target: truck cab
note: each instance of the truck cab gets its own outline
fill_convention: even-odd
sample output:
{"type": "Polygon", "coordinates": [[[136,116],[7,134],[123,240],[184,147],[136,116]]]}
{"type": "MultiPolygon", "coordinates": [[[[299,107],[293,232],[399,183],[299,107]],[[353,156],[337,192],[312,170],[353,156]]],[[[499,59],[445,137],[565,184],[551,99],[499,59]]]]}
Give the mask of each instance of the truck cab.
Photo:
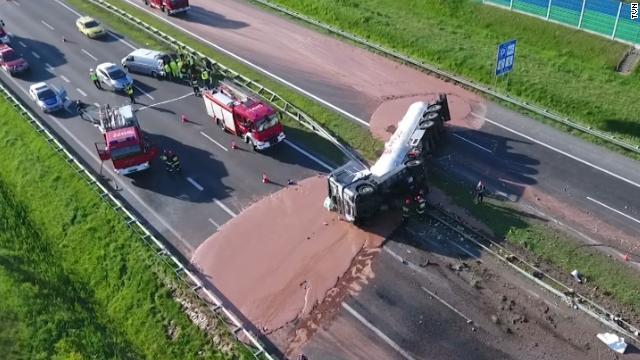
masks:
{"type": "Polygon", "coordinates": [[[180,13],[186,12],[186,11],[190,10],[189,0],[143,0],[145,4],[151,7],[156,8],[162,11],[167,13],[169,15],[174,15],[180,13]]]}
{"type": "Polygon", "coordinates": [[[280,121],[278,112],[266,103],[248,96],[241,90],[226,82],[215,89],[204,91],[203,96],[207,112],[220,128],[240,137],[255,150],[264,150],[280,142],[285,139],[284,128],[280,121]]]}

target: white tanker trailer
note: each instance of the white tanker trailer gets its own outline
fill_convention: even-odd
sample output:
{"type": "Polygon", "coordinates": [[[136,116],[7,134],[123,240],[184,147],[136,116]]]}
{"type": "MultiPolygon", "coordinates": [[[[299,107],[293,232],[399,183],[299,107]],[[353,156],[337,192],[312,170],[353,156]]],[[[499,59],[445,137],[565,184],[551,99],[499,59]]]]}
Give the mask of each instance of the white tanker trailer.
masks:
{"type": "Polygon", "coordinates": [[[441,94],[436,102],[429,104],[421,101],[411,104],[406,114],[398,124],[397,129],[386,144],[383,153],[373,166],[369,168],[357,161],[351,161],[330,173],[328,179],[328,196],[325,201],[325,208],[343,215],[347,221],[357,222],[372,216],[384,207],[392,207],[408,195],[412,195],[424,185],[425,175],[424,162],[427,156],[432,153],[444,128],[443,123],[450,120],[450,116],[446,94],[441,94]]]}

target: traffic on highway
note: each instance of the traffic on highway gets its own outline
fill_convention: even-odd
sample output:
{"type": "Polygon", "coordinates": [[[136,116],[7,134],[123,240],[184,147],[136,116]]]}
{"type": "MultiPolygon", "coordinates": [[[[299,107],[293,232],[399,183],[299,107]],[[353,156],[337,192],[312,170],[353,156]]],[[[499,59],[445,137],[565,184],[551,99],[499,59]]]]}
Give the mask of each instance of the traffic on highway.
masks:
{"type": "MultiPolygon", "coordinates": [[[[588,301],[575,294],[596,293],[601,283],[591,286],[577,267],[573,272],[532,250],[530,229],[551,229],[554,238],[571,238],[576,247],[601,247],[600,255],[623,260],[623,265],[635,271],[639,262],[631,261],[640,223],[640,173],[636,161],[504,107],[467,89],[398,63],[243,1],[209,2],[205,0],[116,1],[322,105],[322,109],[363,130],[379,144],[375,158],[365,160],[357,152],[362,144],[349,144],[340,160],[309,148],[305,141],[310,135],[301,125],[291,125],[271,100],[232,78],[224,78],[217,62],[188,50],[184,43],[168,44],[164,49],[130,40],[128,32],[114,30],[107,16],[81,11],[69,1],[14,0],[0,4],[0,81],[52,131],[64,146],[126,205],[128,209],[198,275],[203,285],[191,290],[213,292],[225,306],[205,306],[216,319],[222,308],[243,326],[230,326],[227,331],[246,344],[238,329],[250,329],[264,346],[254,356],[269,359],[600,359],[601,351],[615,351],[613,332],[633,347],[638,333],[633,305],[618,302],[615,296],[588,295],[588,301]],[[508,243],[507,238],[530,234],[521,244],[508,243]],[[534,272],[517,267],[533,266],[534,272]]],[[[187,316],[199,326],[192,308],[178,300],[187,316]]],[[[629,358],[638,358],[638,353],[627,352],[629,358]]]]}

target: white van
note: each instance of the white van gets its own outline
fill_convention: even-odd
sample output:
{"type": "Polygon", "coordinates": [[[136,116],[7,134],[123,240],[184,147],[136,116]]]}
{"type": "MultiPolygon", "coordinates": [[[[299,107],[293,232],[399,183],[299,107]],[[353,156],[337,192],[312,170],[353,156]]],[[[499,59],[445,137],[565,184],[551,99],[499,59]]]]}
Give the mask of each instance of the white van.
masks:
{"type": "Polygon", "coordinates": [[[127,71],[149,75],[155,77],[164,76],[163,63],[164,59],[168,58],[168,55],[162,52],[146,49],[137,49],[132,52],[121,60],[122,65],[127,71]]]}

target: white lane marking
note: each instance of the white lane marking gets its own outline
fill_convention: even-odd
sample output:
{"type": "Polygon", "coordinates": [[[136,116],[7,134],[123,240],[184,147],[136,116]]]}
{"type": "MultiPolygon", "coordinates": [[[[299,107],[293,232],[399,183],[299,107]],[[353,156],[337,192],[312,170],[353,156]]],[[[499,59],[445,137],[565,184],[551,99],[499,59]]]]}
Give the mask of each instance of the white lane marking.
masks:
{"type": "Polygon", "coordinates": [[[431,296],[453,311],[464,319],[468,323],[473,323],[473,320],[466,316],[461,312],[451,305],[444,300],[437,296],[437,295],[426,288],[422,286],[421,285],[421,289],[426,292],[431,296]]]}
{"type": "Polygon", "coordinates": [[[154,97],[153,97],[147,93],[139,87],[135,85],[132,86],[139,91],[152,100],[155,100],[154,97]]]}
{"type": "Polygon", "coordinates": [[[91,58],[95,61],[98,61],[98,59],[86,50],[85,49],[81,49],[81,51],[91,58]]]}
{"type": "Polygon", "coordinates": [[[491,150],[480,145],[459,135],[454,132],[451,133],[451,134],[456,137],[462,140],[487,152],[492,153],[492,151],[491,150]]]}
{"type": "MultiPolygon", "coordinates": [[[[168,230],[186,247],[192,252],[196,249],[191,244],[181,237],[179,233],[166,221],[150,206],[136,193],[134,192],[129,184],[123,182],[121,186],[127,189],[132,196],[150,213],[168,230]]],[[[83,143],[61,122],[50,114],[47,114],[51,121],[58,124],[62,130],[99,164],[103,163],[96,154],[96,152],[91,150],[83,143]]],[[[14,78],[10,77],[9,80],[11,80],[17,88],[18,88],[24,93],[26,97],[30,96],[27,90],[22,87],[14,78]]],[[[119,176],[109,167],[104,167],[115,179],[119,176]]]]}
{"type": "Polygon", "coordinates": [[[216,223],[213,219],[209,218],[208,221],[213,224],[216,228],[217,229],[221,228],[220,227],[220,225],[216,223]]]}
{"type": "Polygon", "coordinates": [[[35,58],[40,59],[40,55],[34,51],[31,51],[32,54],[35,58]]]}
{"type": "Polygon", "coordinates": [[[188,177],[185,179],[200,191],[203,191],[204,189],[204,187],[203,187],[193,179],[190,177],[188,177]]]}
{"type": "Polygon", "coordinates": [[[58,4],[62,6],[71,12],[80,17],[84,16],[83,15],[72,8],[65,4],[59,0],[55,0],[58,4]]]}
{"type": "Polygon", "coordinates": [[[55,71],[54,67],[49,64],[50,63],[46,63],[44,64],[46,69],[46,70],[53,73],[55,71]]]}
{"type": "Polygon", "coordinates": [[[55,30],[55,28],[43,20],[41,20],[41,23],[51,30],[55,30]]]}
{"type": "Polygon", "coordinates": [[[591,201],[604,207],[612,211],[629,219],[639,224],[640,224],[640,220],[635,218],[620,211],[603,203],[588,196],[586,198],[591,201]]]}
{"type": "Polygon", "coordinates": [[[10,3],[16,6],[21,6],[20,2],[18,1],[9,1],[10,3]]]}
{"type": "Polygon", "coordinates": [[[60,75],[60,78],[67,83],[70,83],[70,81],[66,76],[62,75],[60,75]]]}
{"type": "Polygon", "coordinates": [[[27,46],[24,42],[20,41],[17,42],[21,45],[21,46],[26,48],[27,46]]]}
{"type": "Polygon", "coordinates": [[[283,141],[288,145],[317,163],[326,169],[330,171],[334,170],[334,168],[308,152],[298,146],[290,141],[286,139],[283,141]]]}
{"type": "Polygon", "coordinates": [[[100,104],[96,102],[92,103],[97,107],[100,107],[100,104]]]}
{"type": "Polygon", "coordinates": [[[342,307],[346,310],[358,320],[377,335],[390,346],[403,356],[406,360],[414,360],[416,359],[404,350],[396,343],[387,336],[380,330],[368,321],[361,315],[347,304],[343,302],[342,307]]]}
{"type": "Polygon", "coordinates": [[[54,84],[50,84],[50,85],[54,90],[54,91],[58,93],[60,92],[59,88],[55,85],[54,84]]]}
{"type": "Polygon", "coordinates": [[[200,132],[201,134],[208,139],[214,143],[225,151],[227,151],[229,150],[214,139],[209,136],[205,133],[201,131],[200,132]]]}
{"type": "Polygon", "coordinates": [[[156,106],[172,102],[191,96],[193,96],[193,92],[190,92],[186,94],[172,99],[171,99],[156,103],[146,106],[141,107],[137,109],[137,111],[141,111],[146,109],[156,107],[156,106]]]}
{"type": "Polygon", "coordinates": [[[584,164],[618,179],[640,188],[640,184],[624,177],[616,174],[610,171],[600,167],[587,161],[570,154],[564,151],[554,147],[534,138],[512,129],[504,125],[498,123],[483,116],[476,114],[472,112],[471,114],[488,122],[492,124],[522,137],[538,144],[542,146],[566,156],[574,160],[584,164]]]}
{"type": "Polygon", "coordinates": [[[332,109],[366,126],[370,126],[367,122],[361,119],[317,96],[301,88],[278,76],[255,64],[237,55],[202,37],[168,20],[130,0],[127,0],[127,2],[150,14],[180,30],[215,48],[220,51],[254,68],[298,91],[332,109]]]}
{"type": "Polygon", "coordinates": [[[82,89],[78,88],[75,89],[82,95],[86,97],[87,95],[82,89]]]}
{"type": "Polygon", "coordinates": [[[221,208],[226,212],[232,217],[236,217],[238,215],[234,212],[228,207],[220,201],[219,200],[214,198],[214,202],[221,208]]]}
{"type": "Polygon", "coordinates": [[[138,48],[136,47],[130,43],[126,41],[122,38],[117,36],[110,31],[107,33],[112,37],[116,39],[120,42],[121,42],[130,48],[134,50],[135,50],[138,48]]]}

